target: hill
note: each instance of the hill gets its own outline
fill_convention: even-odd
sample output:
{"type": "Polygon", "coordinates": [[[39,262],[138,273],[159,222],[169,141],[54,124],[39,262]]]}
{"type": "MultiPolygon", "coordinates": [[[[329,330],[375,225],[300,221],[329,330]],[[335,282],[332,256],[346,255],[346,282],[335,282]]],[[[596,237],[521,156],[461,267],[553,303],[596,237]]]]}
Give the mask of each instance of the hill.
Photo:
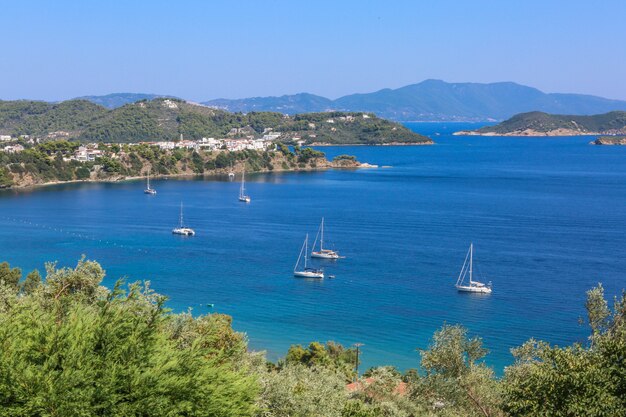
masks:
{"type": "Polygon", "coordinates": [[[176,141],[182,134],[185,139],[197,140],[205,137],[258,138],[270,132],[275,134],[274,139],[284,142],[300,142],[304,144],[374,144],[413,143],[420,144],[433,143],[430,139],[415,133],[399,124],[378,118],[372,114],[339,112],[302,114],[291,116],[270,112],[231,113],[226,111],[189,103],[179,99],[158,98],[149,101],[143,100],[110,110],[85,100],[71,100],[55,104],[30,101],[0,101],[0,134],[17,137],[27,135],[45,140],[62,138],[90,142],[112,142],[125,143],[145,141],[176,141]]]}
{"type": "Polygon", "coordinates": [[[581,115],[603,113],[616,110],[626,110],[626,101],[612,100],[589,95],[571,94],[547,94],[537,89],[510,82],[484,84],[478,83],[449,83],[439,80],[427,80],[420,83],[396,89],[385,89],[370,93],[349,95],[333,100],[309,94],[288,95],[279,97],[259,97],[235,100],[220,99],[204,102],[206,105],[231,111],[276,111],[289,114],[304,112],[316,112],[328,110],[370,112],[384,118],[400,121],[450,121],[459,120],[470,121],[503,120],[521,112],[540,111],[551,113],[581,115]]]}
{"type": "Polygon", "coordinates": [[[104,107],[111,109],[117,108],[127,104],[130,104],[142,100],[152,100],[156,98],[174,98],[174,97],[166,95],[149,94],[141,93],[112,93],[112,94],[97,96],[94,95],[90,96],[77,97],[76,100],[86,100],[104,107]]]}
{"type": "Polygon", "coordinates": [[[484,127],[475,131],[463,131],[454,133],[461,135],[517,136],[567,136],[590,135],[607,135],[626,134],[626,112],[620,111],[615,111],[603,114],[589,116],[548,114],[541,112],[532,112],[519,114],[497,125],[484,127]]]}

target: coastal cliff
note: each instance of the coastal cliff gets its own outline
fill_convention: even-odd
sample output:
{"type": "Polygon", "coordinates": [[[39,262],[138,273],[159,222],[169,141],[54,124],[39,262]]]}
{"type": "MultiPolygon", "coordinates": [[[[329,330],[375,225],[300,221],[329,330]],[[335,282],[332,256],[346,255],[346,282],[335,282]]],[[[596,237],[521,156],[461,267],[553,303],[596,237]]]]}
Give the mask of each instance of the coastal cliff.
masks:
{"type": "Polygon", "coordinates": [[[230,172],[240,173],[243,171],[252,172],[313,171],[311,170],[370,168],[376,166],[360,163],[354,156],[340,155],[329,161],[322,152],[307,148],[296,147],[293,151],[283,145],[272,151],[247,150],[232,152],[224,150],[212,151],[196,151],[184,149],[162,150],[158,146],[141,144],[129,145],[99,145],[100,156],[91,161],[79,161],[72,158],[75,142],[55,141],[33,147],[17,153],[0,152],[0,188],[17,188],[71,182],[111,182],[141,178],[149,173],[153,177],[166,177],[208,175],[226,175],[230,172]]]}
{"type": "Polygon", "coordinates": [[[539,112],[522,113],[494,126],[487,126],[476,130],[455,132],[454,135],[506,136],[573,136],[596,135],[626,135],[626,112],[620,111],[615,111],[604,114],[588,116],[564,115],[556,115],[539,112]]]}

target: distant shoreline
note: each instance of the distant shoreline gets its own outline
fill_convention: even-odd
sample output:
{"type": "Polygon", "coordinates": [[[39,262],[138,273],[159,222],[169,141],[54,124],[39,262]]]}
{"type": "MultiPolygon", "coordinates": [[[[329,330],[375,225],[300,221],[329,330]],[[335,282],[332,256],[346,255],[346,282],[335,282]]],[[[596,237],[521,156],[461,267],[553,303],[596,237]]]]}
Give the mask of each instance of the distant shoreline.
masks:
{"type": "Polygon", "coordinates": [[[357,144],[340,144],[318,143],[314,142],[305,146],[310,147],[342,147],[365,146],[424,146],[433,145],[436,143],[432,140],[421,142],[413,142],[409,143],[397,142],[386,143],[366,144],[361,143],[357,144]]]}

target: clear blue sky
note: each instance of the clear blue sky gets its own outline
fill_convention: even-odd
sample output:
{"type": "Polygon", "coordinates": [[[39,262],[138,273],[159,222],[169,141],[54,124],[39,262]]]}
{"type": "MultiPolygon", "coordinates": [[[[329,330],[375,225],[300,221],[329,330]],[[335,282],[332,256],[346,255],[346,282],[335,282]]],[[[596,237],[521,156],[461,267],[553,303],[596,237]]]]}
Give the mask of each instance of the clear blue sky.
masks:
{"type": "Polygon", "coordinates": [[[577,92],[626,100],[626,0],[562,1],[552,0],[494,1],[363,1],[269,1],[176,1],[58,0],[52,1],[0,0],[0,100],[23,98],[57,100],[84,95],[117,92],[142,92],[170,94],[197,101],[221,97],[231,98],[311,92],[333,98],[356,92],[368,92],[388,87],[394,88],[432,78],[453,82],[480,82],[513,81],[551,92],[577,92]]]}

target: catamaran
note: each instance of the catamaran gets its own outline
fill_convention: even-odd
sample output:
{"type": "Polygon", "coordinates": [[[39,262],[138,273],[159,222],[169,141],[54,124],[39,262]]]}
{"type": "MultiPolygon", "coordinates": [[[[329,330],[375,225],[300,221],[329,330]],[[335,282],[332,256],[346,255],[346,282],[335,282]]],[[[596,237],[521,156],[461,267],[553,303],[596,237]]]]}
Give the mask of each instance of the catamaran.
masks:
{"type": "Polygon", "coordinates": [[[184,226],[183,219],[183,203],[181,202],[180,210],[179,227],[175,227],[172,231],[173,234],[189,236],[193,236],[195,235],[195,231],[191,228],[187,227],[184,226]]]}
{"type": "Polygon", "coordinates": [[[295,277],[310,278],[324,278],[324,273],[322,269],[311,268],[307,266],[308,242],[308,235],[307,233],[302,247],[297,261],[294,267],[294,273],[293,271],[295,277]],[[302,258],[304,258],[304,268],[298,271],[298,267],[302,258]]]}
{"type": "Polygon", "coordinates": [[[323,249],[324,239],[324,218],[322,217],[321,223],[312,248],[311,257],[315,258],[332,259],[338,259],[340,258],[339,254],[335,251],[328,249],[323,249]],[[319,251],[314,251],[317,243],[318,237],[320,238],[320,246],[319,251]]]}
{"type": "Polygon", "coordinates": [[[250,203],[251,199],[248,195],[245,194],[245,171],[246,170],[242,171],[242,180],[240,188],[239,199],[240,202],[250,203]]]}
{"type": "Polygon", "coordinates": [[[156,190],[151,188],[150,185],[150,174],[148,171],[147,178],[147,185],[145,190],[144,191],[145,194],[157,195],[157,191],[156,190]]]}
{"type": "Polygon", "coordinates": [[[473,242],[471,244],[455,286],[459,292],[481,293],[488,294],[492,293],[492,287],[491,282],[486,284],[473,280],[473,242]],[[469,282],[465,284],[465,278],[469,271],[469,282]]]}

